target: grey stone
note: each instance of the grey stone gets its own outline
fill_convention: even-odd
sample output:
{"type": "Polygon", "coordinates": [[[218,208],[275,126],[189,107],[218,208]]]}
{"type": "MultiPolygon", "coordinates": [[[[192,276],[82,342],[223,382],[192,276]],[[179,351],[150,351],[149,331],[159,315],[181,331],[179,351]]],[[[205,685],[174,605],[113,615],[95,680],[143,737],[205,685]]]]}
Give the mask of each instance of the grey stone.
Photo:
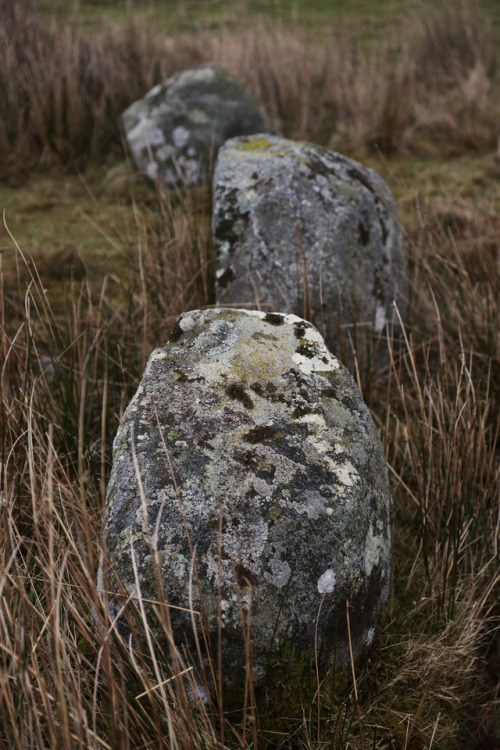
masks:
{"type": "Polygon", "coordinates": [[[360,354],[360,341],[373,353],[380,335],[385,335],[387,322],[393,319],[392,303],[395,299],[404,319],[406,294],[406,264],[400,224],[394,202],[386,183],[372,170],[353,160],[315,145],[262,135],[231,139],[219,152],[214,175],[213,229],[216,252],[217,304],[294,312],[318,326],[332,352],[339,354],[339,343],[350,335],[360,354]]]}
{"type": "MultiPolygon", "coordinates": [[[[373,638],[376,611],[387,597],[390,584],[392,540],[392,506],[383,451],[374,423],[350,374],[327,349],[317,329],[297,316],[228,309],[214,309],[181,315],[167,345],[152,352],[139,388],[124,415],[114,442],[113,466],[108,488],[104,539],[111,563],[129,594],[157,599],[152,560],[156,558],[167,602],[172,605],[203,610],[189,545],[193,547],[211,644],[217,649],[217,621],[222,622],[222,650],[225,679],[230,683],[246,663],[239,606],[246,617],[250,606],[255,679],[263,676],[268,655],[284,646],[308,650],[314,649],[316,620],[321,607],[318,629],[320,657],[339,662],[347,660],[346,599],[354,606],[350,616],[354,655],[373,638]],[[131,559],[136,558],[137,577],[131,559]]],[[[192,648],[192,625],[189,613],[173,609],[169,612],[175,637],[192,648]]],[[[161,642],[162,630],[153,612],[149,612],[151,630],[161,642]]],[[[117,616],[120,603],[111,601],[111,615],[117,616]]]]}
{"type": "Polygon", "coordinates": [[[122,115],[122,122],[128,145],[139,170],[152,179],[158,179],[168,186],[183,184],[191,185],[207,183],[218,149],[226,140],[235,136],[259,132],[276,133],[274,127],[236,79],[221,67],[208,63],[196,68],[182,71],[149,91],[144,98],[131,105],[122,115]]]}

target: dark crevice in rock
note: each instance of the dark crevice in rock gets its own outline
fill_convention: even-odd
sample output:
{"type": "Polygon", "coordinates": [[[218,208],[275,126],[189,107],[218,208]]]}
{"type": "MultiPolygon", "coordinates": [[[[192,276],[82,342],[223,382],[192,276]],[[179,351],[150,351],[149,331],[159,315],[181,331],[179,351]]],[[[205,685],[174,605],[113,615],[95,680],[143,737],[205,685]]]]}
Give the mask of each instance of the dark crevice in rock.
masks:
{"type": "Polygon", "coordinates": [[[312,171],[316,174],[329,178],[336,173],[326,165],[319,159],[309,155],[308,158],[308,165],[312,171]]]}
{"type": "Polygon", "coordinates": [[[370,191],[370,193],[374,193],[373,186],[367,176],[360,170],[353,167],[350,167],[347,171],[348,176],[360,183],[370,191]]]}
{"type": "Polygon", "coordinates": [[[303,324],[296,323],[294,327],[294,334],[296,338],[300,339],[304,337],[306,329],[306,326],[303,324]]]}
{"type": "Polygon", "coordinates": [[[369,243],[370,237],[370,233],[369,231],[362,222],[359,222],[358,226],[359,230],[359,234],[361,245],[365,246],[369,243]]]}
{"type": "Polygon", "coordinates": [[[276,313],[267,313],[264,318],[265,322],[275,326],[280,326],[284,324],[284,316],[280,314],[276,313]]]}
{"type": "Polygon", "coordinates": [[[381,216],[380,218],[379,216],[379,220],[382,232],[382,236],[383,244],[385,245],[387,241],[388,237],[388,231],[385,223],[381,216]]]}
{"type": "Polygon", "coordinates": [[[252,444],[263,443],[274,438],[278,436],[278,431],[274,427],[270,426],[258,426],[248,431],[248,432],[243,435],[243,440],[248,443],[252,444]]]}
{"type": "Polygon", "coordinates": [[[171,333],[169,338],[169,342],[176,342],[182,337],[183,333],[183,331],[178,323],[177,321],[171,333]]]}
{"type": "Polygon", "coordinates": [[[231,398],[239,401],[248,409],[253,409],[254,404],[251,398],[242,384],[234,383],[229,385],[226,389],[226,394],[231,398]]]}

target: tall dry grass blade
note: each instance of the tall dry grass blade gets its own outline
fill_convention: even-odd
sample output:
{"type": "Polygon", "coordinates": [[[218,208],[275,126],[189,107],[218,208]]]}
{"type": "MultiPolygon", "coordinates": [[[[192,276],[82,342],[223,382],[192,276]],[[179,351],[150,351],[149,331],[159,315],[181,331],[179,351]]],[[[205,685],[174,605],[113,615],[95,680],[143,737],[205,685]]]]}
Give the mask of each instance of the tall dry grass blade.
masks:
{"type": "Polygon", "coordinates": [[[359,734],[361,745],[361,750],[364,750],[364,738],[361,719],[358,696],[356,678],[352,645],[350,625],[349,609],[351,606],[348,600],[346,600],[346,614],[349,648],[351,672],[352,672],[353,686],[357,715],[359,734]]]}

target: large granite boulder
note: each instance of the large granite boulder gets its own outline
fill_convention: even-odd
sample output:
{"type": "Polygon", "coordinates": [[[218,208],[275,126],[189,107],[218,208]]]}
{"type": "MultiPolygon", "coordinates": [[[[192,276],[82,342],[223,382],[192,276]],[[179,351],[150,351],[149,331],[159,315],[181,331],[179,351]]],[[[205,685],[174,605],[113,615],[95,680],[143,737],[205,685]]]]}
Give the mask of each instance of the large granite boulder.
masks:
{"type": "Polygon", "coordinates": [[[184,70],[151,90],[140,100],[131,105],[122,115],[122,122],[128,145],[139,170],[152,179],[159,179],[168,186],[183,184],[191,185],[207,183],[219,148],[226,140],[235,136],[259,132],[277,133],[271,123],[236,79],[221,67],[208,63],[193,69],[184,70]]]}
{"type": "MultiPolygon", "coordinates": [[[[246,618],[250,606],[255,677],[264,675],[267,657],[282,646],[313,650],[316,620],[321,607],[318,629],[320,656],[339,662],[347,659],[346,600],[353,606],[350,618],[354,655],[373,639],[375,614],[388,595],[391,575],[392,508],[383,451],[374,423],[350,374],[326,348],[316,328],[296,316],[227,309],[214,309],[183,314],[178,320],[167,346],[153,351],[139,387],[125,413],[114,442],[113,466],[108,489],[104,538],[111,565],[130,594],[148,599],[159,598],[151,559],[156,559],[167,603],[189,609],[191,584],[194,608],[205,611],[213,648],[217,649],[217,622],[222,623],[222,655],[225,679],[231,683],[245,663],[240,606],[246,618]],[[197,563],[194,573],[191,548],[197,563]]],[[[170,609],[171,624],[179,645],[193,643],[190,613],[170,609]]],[[[149,625],[159,641],[163,631],[153,611],[149,609],[149,625]]],[[[114,617],[120,604],[110,602],[114,617]]]]}
{"type": "Polygon", "coordinates": [[[316,145],[263,135],[231,139],[219,152],[214,177],[213,229],[216,252],[217,304],[234,304],[295,313],[314,323],[324,336],[328,346],[337,354],[340,341],[352,340],[360,356],[365,345],[373,352],[377,346],[377,337],[386,333],[386,323],[393,318],[392,303],[395,299],[404,317],[406,290],[406,268],[401,229],[393,199],[385,181],[372,170],[355,161],[316,145]]]}

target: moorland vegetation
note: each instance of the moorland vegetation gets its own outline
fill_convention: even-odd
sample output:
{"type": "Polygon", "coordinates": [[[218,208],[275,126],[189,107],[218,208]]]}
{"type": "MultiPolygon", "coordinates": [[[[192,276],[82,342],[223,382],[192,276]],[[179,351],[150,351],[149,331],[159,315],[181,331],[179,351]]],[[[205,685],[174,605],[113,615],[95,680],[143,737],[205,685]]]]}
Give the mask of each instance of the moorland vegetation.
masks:
{"type": "MultiPolygon", "coordinates": [[[[357,37],[353,22],[350,36],[326,15],[304,33],[295,15],[278,26],[253,21],[245,32],[237,22],[197,27],[195,19],[169,36],[144,25],[136,3],[100,3],[127,8],[127,18],[88,28],[80,20],[96,3],[75,2],[72,17],[62,23],[26,0],[0,0],[0,198],[5,209],[0,264],[0,746],[7,748],[330,748],[500,748],[499,464],[500,386],[500,167],[496,157],[500,114],[500,85],[495,30],[473,4],[422,5],[395,38],[357,37]],[[287,653],[275,658],[268,683],[254,690],[249,678],[233,698],[217,688],[208,704],[191,700],[193,673],[174,642],[164,660],[117,635],[97,588],[101,525],[113,436],[152,349],[165,343],[179,313],[213,303],[209,193],[203,188],[167,192],[144,185],[127,162],[117,119],[125,107],[172,73],[210,59],[235,73],[286,136],[316,142],[362,160],[384,176],[395,196],[404,226],[410,289],[404,341],[385,370],[362,361],[353,371],[379,430],[388,464],[395,506],[394,581],[372,647],[355,666],[324,672],[315,670],[314,655],[287,653]]],[[[345,332],[344,350],[361,348],[362,331],[345,332]]],[[[146,628],[137,602],[136,628],[146,628]]]]}

